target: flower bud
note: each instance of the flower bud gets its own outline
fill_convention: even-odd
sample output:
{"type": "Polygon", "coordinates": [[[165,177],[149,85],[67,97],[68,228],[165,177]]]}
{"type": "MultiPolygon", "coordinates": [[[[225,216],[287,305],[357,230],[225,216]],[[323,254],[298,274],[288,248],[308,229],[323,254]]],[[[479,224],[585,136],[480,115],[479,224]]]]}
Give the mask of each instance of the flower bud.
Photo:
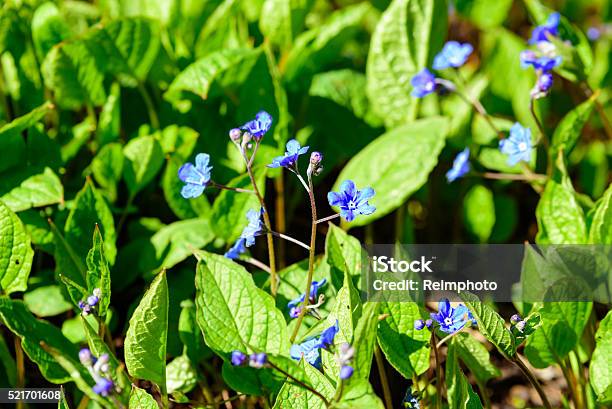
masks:
{"type": "Polygon", "coordinates": [[[242,136],[242,131],[238,128],[234,128],[229,131],[229,136],[232,141],[237,143],[240,139],[242,136]]]}
{"type": "Polygon", "coordinates": [[[97,305],[99,301],[99,299],[97,296],[93,295],[92,295],[87,298],[87,304],[91,307],[93,307],[97,305]]]}
{"type": "Polygon", "coordinates": [[[99,298],[101,297],[102,293],[101,289],[99,288],[95,288],[92,293],[95,296],[99,298]]]}
{"type": "Polygon", "coordinates": [[[257,368],[261,368],[266,364],[268,359],[266,353],[256,353],[250,355],[249,365],[252,367],[257,368]]]}
{"type": "Polygon", "coordinates": [[[510,318],[510,322],[513,324],[516,324],[521,321],[521,318],[519,314],[515,314],[510,318]]]}
{"type": "Polygon", "coordinates": [[[322,160],[323,160],[323,156],[320,152],[316,151],[315,151],[311,153],[309,166],[308,167],[307,172],[309,175],[313,175],[317,176],[322,172],[323,168],[321,164],[322,160]]]}
{"type": "Polygon", "coordinates": [[[91,352],[88,348],[84,348],[79,351],[79,359],[82,364],[86,366],[88,366],[92,364],[93,358],[91,352]]]}
{"type": "Polygon", "coordinates": [[[339,375],[340,379],[344,380],[348,379],[353,375],[354,369],[350,366],[344,366],[342,367],[341,367],[339,375]]]}
{"type": "Polygon", "coordinates": [[[427,328],[431,328],[433,323],[432,319],[427,319],[425,322],[425,324],[427,328]]]}
{"type": "Polygon", "coordinates": [[[522,320],[524,321],[519,321],[515,326],[518,331],[522,333],[524,330],[526,325],[526,321],[522,320]]]}
{"type": "Polygon", "coordinates": [[[247,355],[240,351],[236,350],[232,352],[231,357],[231,361],[232,365],[236,366],[240,366],[245,365],[248,359],[247,355]]]}
{"type": "Polygon", "coordinates": [[[414,321],[414,329],[421,331],[425,326],[425,324],[424,320],[420,319],[418,319],[414,321]]]}

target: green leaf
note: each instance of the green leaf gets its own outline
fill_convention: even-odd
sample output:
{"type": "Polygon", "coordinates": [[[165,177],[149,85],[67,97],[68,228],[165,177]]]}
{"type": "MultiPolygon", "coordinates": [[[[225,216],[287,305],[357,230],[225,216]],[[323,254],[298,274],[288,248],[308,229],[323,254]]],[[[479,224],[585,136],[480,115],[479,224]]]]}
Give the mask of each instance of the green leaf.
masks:
{"type": "Polygon", "coordinates": [[[477,322],[479,330],[501,353],[507,357],[513,357],[516,351],[512,334],[506,327],[503,318],[489,306],[479,300],[477,296],[468,292],[463,292],[459,295],[472,313],[477,322]]]}
{"type": "Polygon", "coordinates": [[[557,126],[552,137],[550,153],[555,158],[561,149],[567,157],[581,136],[582,129],[588,120],[595,105],[598,94],[596,93],[587,100],[576,107],[563,117],[557,126]]]}
{"type": "Polygon", "coordinates": [[[197,319],[207,345],[223,358],[228,359],[230,353],[235,350],[246,352],[265,352],[271,354],[287,355],[290,348],[285,320],[282,314],[275,306],[274,300],[271,296],[255,286],[251,275],[241,266],[222,256],[202,251],[197,253],[200,259],[196,274],[196,295],[197,319]]]}
{"type": "Polygon", "coordinates": [[[191,359],[193,363],[197,364],[204,359],[210,358],[211,352],[209,348],[205,345],[202,333],[197,323],[195,304],[190,300],[185,300],[181,302],[181,313],[180,313],[178,326],[179,336],[184,346],[184,353],[191,359]]]}
{"type": "Polygon", "coordinates": [[[158,409],[159,407],[155,399],[148,393],[144,390],[132,385],[132,389],[130,395],[129,403],[129,407],[139,408],[144,409],[158,409]]]}
{"type": "Polygon", "coordinates": [[[111,292],[111,285],[110,270],[104,252],[104,248],[103,239],[100,230],[96,224],[93,235],[93,245],[88,254],[86,260],[87,269],[86,280],[88,294],[92,294],[95,288],[101,289],[101,294],[98,305],[98,313],[100,317],[104,318],[110,304],[111,292]]]}
{"type": "Polygon", "coordinates": [[[96,181],[107,193],[110,202],[114,202],[117,197],[117,185],[121,179],[123,172],[124,158],[122,145],[118,143],[110,143],[103,146],[92,161],[91,168],[93,176],[96,181]]]}
{"type": "Polygon", "coordinates": [[[22,301],[12,300],[6,297],[0,297],[0,318],[3,324],[12,332],[20,338],[23,349],[31,361],[37,364],[43,376],[51,382],[60,384],[71,381],[69,374],[57,362],[52,356],[41,347],[41,341],[57,350],[78,361],[78,348],[67,339],[58,328],[45,321],[36,319],[27,309],[26,305],[22,301]]]}
{"type": "Polygon", "coordinates": [[[57,176],[51,169],[47,167],[42,174],[38,174],[30,177],[25,180],[17,187],[13,189],[0,198],[11,210],[18,212],[29,209],[33,207],[40,207],[58,203],[63,203],[64,199],[64,192],[61,182],[57,176]]]}
{"type": "Polygon", "coordinates": [[[332,325],[338,320],[339,326],[339,332],[334,340],[336,344],[343,342],[352,342],[353,338],[353,333],[362,312],[362,307],[359,293],[355,287],[348,272],[344,273],[344,283],[336,295],[336,301],[333,308],[332,314],[328,319],[332,325]]]}
{"type": "Polygon", "coordinates": [[[348,382],[349,383],[363,379],[365,380],[369,378],[372,361],[375,347],[376,347],[377,331],[379,320],[379,303],[367,302],[363,304],[362,315],[357,324],[354,333],[352,345],[355,350],[354,358],[352,364],[354,371],[353,375],[348,382]]]}
{"type": "Polygon", "coordinates": [[[62,387],[61,392],[61,397],[58,403],[58,409],[70,409],[70,406],[69,406],[65,396],[64,390],[62,387]]]}
{"type": "Polygon", "coordinates": [[[121,89],[118,83],[115,82],[111,85],[110,92],[99,114],[96,132],[96,138],[99,144],[103,146],[110,142],[114,141],[119,138],[120,134],[121,117],[120,119],[121,102],[120,95],[121,89]]]}
{"type": "Polygon", "coordinates": [[[8,382],[7,386],[11,386],[13,387],[17,385],[17,370],[15,360],[12,355],[6,343],[4,336],[0,336],[0,368],[5,374],[6,378],[2,378],[8,382]]]}
{"type": "Polygon", "coordinates": [[[554,363],[559,363],[579,342],[592,310],[592,303],[588,302],[545,302],[539,312],[542,324],[527,341],[524,350],[525,354],[533,366],[537,368],[544,368],[554,363]]]}
{"type": "Polygon", "coordinates": [[[512,0],[503,0],[495,2],[484,0],[460,0],[455,3],[458,13],[466,17],[478,27],[482,29],[489,29],[501,25],[506,19],[512,5],[512,0]]]}
{"type": "Polygon", "coordinates": [[[419,306],[412,302],[382,302],[380,314],[389,315],[379,323],[378,340],[381,348],[390,364],[403,376],[407,379],[411,379],[424,373],[430,367],[430,345],[429,340],[431,336],[430,332],[425,329],[419,331],[414,328],[414,321],[421,318],[419,306]]]}
{"type": "Polygon", "coordinates": [[[30,239],[20,219],[0,200],[0,288],[4,294],[10,294],[17,291],[25,291],[27,287],[27,283],[31,268],[34,253],[30,243],[30,239]]]}
{"type": "Polygon", "coordinates": [[[124,176],[130,195],[134,196],[148,184],[151,182],[163,165],[164,159],[164,155],[158,139],[153,136],[140,136],[133,139],[124,147],[123,152],[125,157],[124,176]]]}
{"type": "Polygon", "coordinates": [[[170,85],[164,96],[167,100],[175,104],[179,103],[185,99],[184,93],[188,92],[199,96],[203,99],[218,96],[224,89],[239,85],[245,80],[261,55],[261,51],[257,49],[239,48],[241,49],[225,49],[214,52],[198,60],[183,70],[170,85]]]}
{"type": "Polygon", "coordinates": [[[177,392],[188,393],[196,386],[198,375],[189,358],[185,355],[181,355],[172,360],[168,365],[166,369],[166,380],[167,390],[170,394],[177,392]]]}
{"type": "Polygon", "coordinates": [[[536,238],[537,244],[585,244],[587,235],[585,217],[582,209],[576,198],[574,189],[566,172],[562,157],[557,160],[558,172],[547,183],[536,210],[536,214],[539,230],[536,238]]]}
{"type": "Polygon", "coordinates": [[[376,196],[370,200],[370,204],[377,208],[373,214],[368,216],[360,216],[350,225],[357,226],[365,225],[389,213],[401,205],[408,197],[425,183],[429,174],[436,164],[438,156],[444,145],[448,122],[445,118],[435,117],[417,121],[411,124],[400,127],[386,133],[376,139],[350,160],[340,174],[334,186],[334,190],[338,189],[341,182],[345,180],[353,180],[359,189],[371,187],[375,190],[376,196]]]}
{"type": "MultiPolygon", "coordinates": [[[[288,407],[297,407],[307,409],[325,409],[326,407],[323,401],[311,392],[301,386],[296,385],[294,381],[287,379],[279,392],[273,408],[281,409],[288,407]]],[[[313,386],[315,390],[322,394],[328,401],[334,396],[335,389],[326,376],[302,359],[299,364],[305,371],[309,384],[313,386]]]]}
{"type": "Polygon", "coordinates": [[[51,285],[49,286],[39,287],[24,294],[23,300],[30,311],[40,317],[45,317],[54,316],[63,313],[72,309],[72,305],[65,300],[60,287],[55,285],[51,285]]]}
{"type": "Polygon", "coordinates": [[[357,33],[371,7],[367,2],[346,7],[334,12],[328,19],[318,26],[300,35],[296,40],[287,57],[284,72],[285,83],[293,90],[308,89],[308,85],[313,75],[324,70],[338,60],[343,46],[351,40],[357,33]]]}
{"type": "Polygon", "coordinates": [[[31,28],[32,38],[38,57],[42,60],[51,48],[55,45],[65,40],[71,36],[71,30],[61,14],[57,6],[52,2],[48,1],[40,5],[35,11],[32,16],[31,28]]]}
{"type": "Polygon", "coordinates": [[[461,370],[459,365],[455,339],[453,339],[449,345],[447,358],[445,376],[447,388],[447,396],[449,405],[449,409],[482,409],[483,407],[478,396],[473,390],[466,377],[461,370]]]}
{"type": "Polygon", "coordinates": [[[589,230],[589,243],[596,244],[612,244],[612,185],[610,185],[602,196],[598,201],[593,211],[592,219],[589,230]]]}
{"type": "Polygon", "coordinates": [[[79,301],[84,300],[90,294],[86,288],[80,285],[67,277],[63,274],[58,274],[59,278],[66,287],[69,296],[73,303],[75,307],[78,306],[79,301]]]}
{"type": "Polygon", "coordinates": [[[87,180],[84,187],[76,196],[66,222],[63,235],[52,225],[54,229],[56,266],[57,270],[83,287],[85,283],[86,269],[85,260],[90,249],[91,238],[97,225],[105,239],[104,250],[107,261],[112,265],[116,258],[115,231],[113,216],[108,206],[100,194],[94,187],[91,181],[87,180]]]}
{"type": "Polygon", "coordinates": [[[156,264],[152,269],[159,268],[171,268],[191,255],[194,250],[202,248],[212,241],[215,237],[211,228],[210,223],[207,219],[198,218],[175,222],[162,228],[152,236],[150,241],[155,250],[156,264]]]}
{"type": "Polygon", "coordinates": [[[262,33],[271,43],[279,46],[283,49],[287,49],[292,44],[293,40],[303,29],[306,16],[313,4],[315,0],[264,0],[260,16],[259,26],[262,33]]]}
{"type": "Polygon", "coordinates": [[[592,356],[589,370],[590,374],[590,382],[597,396],[598,402],[604,404],[608,404],[612,403],[612,369],[610,365],[610,356],[612,356],[612,312],[608,312],[606,316],[600,323],[596,335],[595,333],[596,346],[592,356]]]}
{"type": "MultiPolygon", "coordinates": [[[[244,228],[248,223],[246,216],[249,209],[260,210],[260,204],[256,196],[252,194],[237,192],[229,190],[222,190],[213,204],[211,216],[210,217],[212,228],[216,236],[230,242],[238,238],[244,228]]],[[[244,174],[232,179],[227,186],[252,190],[251,182],[248,175],[244,174]]],[[[255,180],[259,188],[262,195],[264,195],[265,170],[260,169],[255,169],[255,180]]]]}
{"type": "Polygon", "coordinates": [[[465,225],[468,231],[477,237],[481,243],[486,242],[492,233],[495,222],[495,209],[493,193],[483,185],[478,184],[472,187],[465,196],[463,206],[463,212],[465,225]]]}
{"type": "Polygon", "coordinates": [[[447,17],[447,1],[407,0],[393,0],[380,19],[372,36],[366,69],[368,95],[376,112],[384,119],[386,125],[389,129],[413,121],[417,113],[417,99],[410,95],[411,89],[410,80],[417,72],[426,67],[431,60],[434,52],[440,49],[446,33],[447,17]]]}
{"type": "Polygon", "coordinates": [[[335,288],[339,288],[344,285],[345,279],[347,273],[352,279],[354,285],[357,286],[357,281],[361,275],[362,269],[362,248],[358,239],[349,235],[343,230],[330,222],[325,244],[326,254],[326,260],[331,269],[330,273],[333,284],[335,288]]]}
{"type": "Polygon", "coordinates": [[[130,375],[135,378],[149,380],[165,388],[166,378],[166,352],[168,329],[168,288],[166,278],[166,272],[162,271],[156,277],[142,299],[131,317],[125,340],[125,361],[127,369],[130,375]]]}
{"type": "Polygon", "coordinates": [[[454,347],[459,357],[469,370],[476,378],[480,382],[484,384],[490,379],[501,376],[501,372],[490,360],[489,352],[485,346],[470,334],[462,332],[456,334],[453,339],[454,347]]]}
{"type": "Polygon", "coordinates": [[[351,381],[344,391],[340,400],[338,403],[333,404],[332,409],[360,409],[364,408],[373,409],[384,409],[385,407],[381,400],[380,400],[367,380],[358,380],[354,382],[351,381]]]}

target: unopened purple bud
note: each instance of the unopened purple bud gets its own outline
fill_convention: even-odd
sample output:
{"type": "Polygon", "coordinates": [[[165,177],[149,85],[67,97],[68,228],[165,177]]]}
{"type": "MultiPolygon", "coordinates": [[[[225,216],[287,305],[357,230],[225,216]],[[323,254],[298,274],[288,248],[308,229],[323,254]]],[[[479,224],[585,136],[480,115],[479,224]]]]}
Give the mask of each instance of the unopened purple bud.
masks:
{"type": "Polygon", "coordinates": [[[236,366],[240,366],[245,365],[248,359],[247,355],[240,351],[236,350],[232,352],[231,357],[231,361],[232,365],[236,366]]]}
{"type": "Polygon", "coordinates": [[[310,163],[314,165],[317,165],[321,163],[323,159],[323,155],[319,152],[317,151],[315,151],[311,153],[310,159],[310,163]]]}
{"type": "Polygon", "coordinates": [[[521,318],[519,314],[515,314],[511,316],[510,321],[512,324],[516,324],[521,321],[521,318]]]}
{"type": "Polygon", "coordinates": [[[83,301],[79,301],[78,304],[79,309],[86,309],[84,308],[88,305],[83,301]]]}
{"type": "Polygon", "coordinates": [[[93,359],[92,356],[91,352],[88,348],[84,348],[79,351],[79,358],[80,362],[84,365],[91,365],[93,359]]]}
{"type": "Polygon", "coordinates": [[[433,323],[432,319],[427,319],[425,322],[425,324],[427,328],[431,328],[433,323]]]}
{"type": "Polygon", "coordinates": [[[99,300],[98,296],[92,295],[87,298],[87,304],[92,307],[96,306],[98,304],[99,300]]]}
{"type": "Polygon", "coordinates": [[[102,293],[101,289],[99,288],[95,288],[92,293],[95,296],[99,298],[101,297],[102,293]]]}
{"type": "Polygon", "coordinates": [[[323,155],[319,152],[315,151],[316,152],[312,152],[310,158],[310,162],[307,171],[308,174],[317,176],[323,171],[323,167],[321,163],[323,159],[323,155]]]}
{"type": "Polygon", "coordinates": [[[414,329],[421,331],[425,326],[425,324],[424,320],[420,319],[418,319],[414,321],[414,329]]]}
{"type": "Polygon", "coordinates": [[[592,41],[594,41],[600,38],[601,36],[601,31],[599,28],[595,27],[589,27],[587,31],[587,37],[592,41]]]}
{"type": "Polygon", "coordinates": [[[102,396],[108,396],[114,387],[114,385],[112,381],[108,379],[104,378],[100,378],[96,383],[93,388],[92,388],[95,393],[102,396]]]}
{"type": "Polygon", "coordinates": [[[292,307],[289,312],[290,317],[292,318],[296,318],[300,315],[301,311],[301,308],[299,307],[292,307]]]}
{"type": "Polygon", "coordinates": [[[249,365],[252,367],[257,368],[262,368],[267,362],[267,354],[265,353],[256,353],[250,355],[249,365]]]}
{"type": "Polygon", "coordinates": [[[234,142],[238,142],[242,136],[242,131],[238,128],[234,128],[229,131],[229,135],[230,139],[234,142]]]}
{"type": "Polygon", "coordinates": [[[339,377],[343,380],[349,379],[353,374],[354,370],[351,366],[344,366],[340,369],[339,377]]]}
{"type": "Polygon", "coordinates": [[[516,328],[517,328],[519,332],[523,332],[525,328],[526,324],[526,321],[520,321],[516,324],[516,328]]]}
{"type": "Polygon", "coordinates": [[[98,362],[103,363],[108,363],[110,361],[110,357],[109,354],[105,353],[106,354],[102,354],[98,359],[98,362]]]}

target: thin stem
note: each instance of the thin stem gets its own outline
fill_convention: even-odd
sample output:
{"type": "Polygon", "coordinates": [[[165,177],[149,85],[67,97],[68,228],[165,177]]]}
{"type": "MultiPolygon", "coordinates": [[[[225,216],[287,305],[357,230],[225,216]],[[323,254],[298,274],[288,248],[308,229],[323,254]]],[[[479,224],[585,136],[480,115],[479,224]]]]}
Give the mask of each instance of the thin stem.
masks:
{"type": "Polygon", "coordinates": [[[329,407],[330,403],[321,393],[311,387],[293,376],[277,366],[269,362],[270,367],[276,370],[284,375],[293,381],[300,386],[308,390],[315,395],[321,399],[324,403],[326,407],[329,407]]]}
{"type": "Polygon", "coordinates": [[[249,257],[248,258],[244,258],[238,259],[252,265],[268,273],[270,273],[271,272],[270,267],[266,265],[262,262],[253,258],[249,257]]]}
{"type": "Polygon", "coordinates": [[[139,92],[141,95],[145,104],[151,124],[153,128],[157,130],[160,126],[159,119],[157,115],[156,111],[151,98],[145,86],[142,82],[139,82],[138,87],[139,92]]]}
{"type": "Polygon", "coordinates": [[[301,241],[294,238],[285,234],[277,232],[271,232],[273,235],[293,243],[298,245],[306,249],[306,250],[310,250],[310,247],[306,244],[301,241]]]}
{"type": "MultiPolygon", "coordinates": [[[[17,383],[16,387],[19,389],[24,388],[25,384],[25,372],[24,355],[23,350],[21,344],[21,340],[18,336],[14,336],[14,346],[16,358],[17,376],[17,383]]],[[[21,409],[24,407],[24,403],[20,400],[17,404],[17,409],[21,409]]]]}
{"type": "Polygon", "coordinates": [[[436,366],[435,370],[436,372],[436,391],[437,389],[436,398],[436,409],[440,409],[441,405],[441,398],[442,388],[441,373],[440,360],[436,340],[435,330],[432,329],[432,337],[431,342],[434,353],[435,360],[436,366]]]}
{"type": "Polygon", "coordinates": [[[544,391],[536,378],[526,365],[525,365],[517,354],[510,360],[515,363],[523,373],[532,385],[536,390],[539,395],[542,402],[547,409],[552,409],[552,408],[548,400],[544,391]]]}
{"type": "Polygon", "coordinates": [[[383,389],[383,393],[386,409],[393,409],[393,404],[391,392],[388,381],[386,371],[384,365],[384,360],[379,347],[376,345],[374,352],[376,362],[381,384],[383,389]]]}
{"type": "Polygon", "coordinates": [[[590,98],[594,96],[595,107],[601,120],[604,127],[604,130],[608,138],[608,139],[612,139],[612,125],[610,121],[605,112],[605,110],[601,103],[597,100],[600,90],[594,91],[586,81],[583,84],[583,89],[586,96],[590,98]]]}
{"type": "MultiPolygon", "coordinates": [[[[267,231],[266,235],[267,239],[268,253],[270,269],[271,285],[271,293],[274,298],[276,296],[277,288],[276,265],[275,258],[274,245],[271,231],[272,231],[270,218],[262,195],[261,194],[256,182],[251,165],[252,161],[247,158],[245,151],[241,148],[241,152],[247,166],[247,170],[254,192],[258,199],[263,210],[263,219],[267,231]]],[[[254,157],[259,143],[257,140],[251,160],[254,157]]]]}
{"type": "Polygon", "coordinates": [[[255,144],[252,151],[251,156],[247,163],[247,167],[250,168],[252,167],[255,157],[259,147],[260,142],[259,140],[255,140],[255,144]]]}
{"type": "Polygon", "coordinates": [[[292,344],[296,338],[304,317],[307,311],[310,300],[309,294],[312,283],[313,274],[314,270],[315,252],[317,220],[317,214],[315,198],[314,197],[312,180],[309,174],[308,179],[308,193],[310,202],[312,219],[311,228],[311,236],[309,250],[309,265],[306,286],[305,290],[304,305],[298,316],[296,325],[290,340],[292,344]]]}
{"type": "MultiPolygon", "coordinates": [[[[275,198],[275,218],[276,230],[281,233],[285,233],[286,229],[285,206],[284,172],[280,172],[278,177],[274,181],[274,185],[276,193],[275,198]]],[[[284,241],[280,241],[278,249],[279,268],[283,268],[285,266],[286,252],[286,246],[284,241]]]]}
{"type": "Polygon", "coordinates": [[[301,183],[305,189],[306,191],[310,193],[310,189],[308,184],[304,181],[303,177],[297,172],[294,172],[301,183]]]}
{"type": "Polygon", "coordinates": [[[340,217],[340,214],[335,214],[318,220],[317,219],[316,224],[318,224],[340,217]]]}
{"type": "Polygon", "coordinates": [[[531,114],[535,121],[537,126],[540,133],[540,136],[535,142],[536,145],[541,140],[547,149],[549,145],[544,128],[535,111],[535,102],[533,98],[530,98],[530,101],[529,106],[531,114]]]}
{"type": "Polygon", "coordinates": [[[476,383],[481,393],[485,408],[487,409],[491,409],[491,402],[487,392],[486,385],[477,378],[475,378],[476,383]]]}
{"type": "Polygon", "coordinates": [[[484,172],[482,173],[475,173],[475,175],[481,176],[488,179],[501,180],[529,181],[530,182],[536,181],[540,182],[544,182],[549,178],[545,175],[532,173],[520,174],[494,173],[496,172],[484,172]]]}
{"type": "Polygon", "coordinates": [[[117,225],[116,232],[116,236],[118,237],[126,221],[128,215],[129,209],[131,206],[135,197],[135,195],[131,194],[128,198],[127,202],[123,210],[119,221],[117,225]]]}
{"type": "Polygon", "coordinates": [[[209,184],[212,188],[213,187],[220,189],[233,191],[243,193],[255,194],[254,190],[245,189],[228,186],[216,183],[217,182],[211,181],[210,180],[209,184]]]}

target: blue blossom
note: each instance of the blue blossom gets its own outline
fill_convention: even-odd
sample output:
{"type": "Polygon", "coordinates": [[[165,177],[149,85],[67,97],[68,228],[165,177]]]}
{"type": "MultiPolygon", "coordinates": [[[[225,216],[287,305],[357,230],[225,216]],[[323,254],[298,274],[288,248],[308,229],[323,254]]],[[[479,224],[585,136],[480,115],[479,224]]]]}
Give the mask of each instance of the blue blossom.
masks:
{"type": "Polygon", "coordinates": [[[539,42],[549,42],[551,37],[557,37],[559,33],[558,32],[558,28],[560,20],[560,14],[556,12],[549,14],[546,23],[543,24],[534,28],[530,39],[528,44],[535,44],[539,42]]]}
{"type": "Polygon", "coordinates": [[[249,366],[253,367],[254,368],[261,368],[267,363],[268,359],[267,354],[262,352],[260,353],[255,353],[250,355],[249,360],[249,366]]]}
{"type": "Polygon", "coordinates": [[[596,27],[589,27],[587,30],[587,36],[589,40],[594,41],[598,40],[601,36],[602,32],[601,29],[600,29],[596,27]]]}
{"type": "Polygon", "coordinates": [[[404,399],[402,401],[403,408],[408,409],[420,409],[420,404],[417,398],[417,397],[412,394],[412,388],[410,385],[407,389],[404,399]]]}
{"type": "Polygon", "coordinates": [[[512,166],[517,164],[520,161],[530,162],[531,156],[531,152],[532,146],[530,129],[522,126],[518,123],[515,123],[510,130],[510,136],[507,138],[500,141],[499,145],[500,151],[508,156],[508,164],[512,166]]]}
{"type": "Polygon", "coordinates": [[[248,247],[252,246],[255,242],[255,236],[261,233],[264,227],[261,218],[261,214],[263,210],[257,211],[253,209],[249,209],[246,215],[249,223],[243,230],[240,237],[242,239],[244,239],[244,244],[248,247]]]}
{"type": "Polygon", "coordinates": [[[301,147],[299,142],[293,138],[292,140],[288,141],[286,145],[286,151],[284,156],[279,156],[274,158],[271,164],[267,165],[268,167],[273,168],[283,167],[292,168],[296,166],[299,155],[301,155],[307,152],[309,148],[309,146],[301,147]]]}
{"type": "Polygon", "coordinates": [[[450,183],[463,176],[470,170],[470,166],[469,159],[470,152],[469,148],[466,148],[456,156],[453,162],[453,166],[446,174],[447,181],[450,183]]]}
{"type": "Polygon", "coordinates": [[[340,186],[340,192],[328,192],[328,199],[330,206],[336,206],[340,208],[340,214],[346,221],[350,222],[354,220],[357,215],[370,215],[377,209],[368,203],[368,199],[372,198],[375,194],[373,189],[369,187],[359,191],[352,180],[345,180],[340,186]]]}
{"type": "Polygon", "coordinates": [[[303,357],[306,362],[318,369],[322,368],[321,367],[321,357],[319,347],[319,339],[314,337],[307,340],[300,344],[295,344],[291,346],[290,350],[290,354],[291,358],[299,361],[303,357]]]}
{"type": "Polygon", "coordinates": [[[231,353],[231,364],[235,366],[242,366],[246,364],[248,360],[248,359],[247,355],[240,351],[236,350],[231,353]]]}
{"type": "Polygon", "coordinates": [[[440,330],[450,334],[458,331],[464,327],[470,320],[468,317],[469,310],[466,306],[461,304],[455,308],[451,307],[450,303],[448,299],[443,299],[439,301],[438,309],[438,313],[430,313],[431,318],[439,324],[440,330]]]}
{"type": "Polygon", "coordinates": [[[453,67],[456,68],[461,67],[466,61],[473,51],[472,45],[468,43],[461,44],[461,43],[454,41],[449,41],[444,46],[441,52],[436,55],[434,59],[433,66],[434,69],[439,70],[453,67]]]}
{"type": "Polygon", "coordinates": [[[348,379],[353,375],[354,371],[353,367],[346,365],[348,366],[342,366],[340,370],[339,375],[340,379],[344,380],[348,379]]]}
{"type": "Polygon", "coordinates": [[[97,394],[106,397],[111,393],[114,387],[114,383],[110,380],[102,377],[100,377],[96,382],[92,389],[97,394]]]}
{"type": "Polygon", "coordinates": [[[436,86],[435,77],[426,67],[424,69],[412,77],[411,84],[413,88],[411,95],[420,98],[432,93],[436,90],[436,86]]]}
{"type": "Polygon", "coordinates": [[[256,139],[260,139],[268,132],[271,127],[273,119],[271,115],[266,112],[262,110],[256,114],[256,118],[244,124],[240,129],[246,131],[250,134],[256,139]]]}
{"type": "Polygon", "coordinates": [[[99,301],[99,297],[98,297],[94,295],[90,295],[87,299],[87,304],[88,304],[93,307],[97,305],[99,301]]]}
{"type": "Polygon", "coordinates": [[[553,78],[552,73],[548,72],[542,72],[538,77],[536,83],[534,87],[531,91],[531,99],[537,99],[545,97],[549,92],[552,87],[553,83],[553,78]]]}
{"type": "MultiPolygon", "coordinates": [[[[287,305],[290,310],[289,315],[293,318],[297,318],[301,310],[298,306],[305,301],[305,295],[302,293],[300,296],[290,301],[287,305]]],[[[324,286],[327,282],[325,278],[320,281],[312,281],[310,289],[309,300],[311,304],[314,304],[316,301],[319,289],[324,286]]]]}
{"type": "Polygon", "coordinates": [[[318,347],[325,349],[329,349],[333,344],[334,339],[339,330],[339,325],[337,319],[335,324],[328,328],[322,332],[319,338],[319,342],[318,347]]]}
{"type": "Polygon", "coordinates": [[[178,172],[179,179],[185,183],[185,185],[181,191],[181,195],[186,199],[199,197],[203,192],[205,188],[211,179],[211,174],[212,166],[209,166],[210,155],[203,153],[199,153],[195,159],[195,166],[191,163],[186,163],[182,165],[178,172]]]}
{"type": "Polygon", "coordinates": [[[241,254],[242,254],[246,252],[245,241],[247,241],[243,238],[239,238],[234,244],[224,255],[227,258],[232,259],[234,260],[239,258],[241,254]]]}
{"type": "Polygon", "coordinates": [[[532,66],[537,70],[543,72],[550,72],[554,68],[560,65],[563,59],[559,56],[555,56],[551,57],[547,56],[538,56],[534,51],[530,50],[525,50],[520,53],[520,64],[522,68],[526,68],[532,66]]]}

